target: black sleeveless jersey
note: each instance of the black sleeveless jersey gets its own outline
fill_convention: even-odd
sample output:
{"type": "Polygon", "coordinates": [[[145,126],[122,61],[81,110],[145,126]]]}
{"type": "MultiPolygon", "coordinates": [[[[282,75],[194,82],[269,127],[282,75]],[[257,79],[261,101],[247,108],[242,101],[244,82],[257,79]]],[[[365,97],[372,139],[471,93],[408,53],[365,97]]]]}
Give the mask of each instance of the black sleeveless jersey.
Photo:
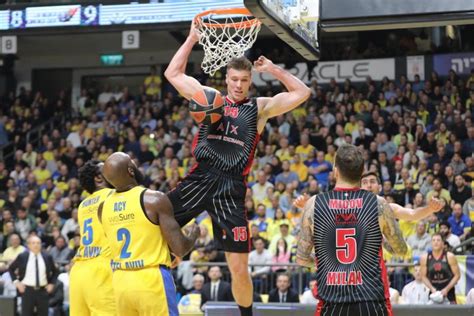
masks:
{"type": "Polygon", "coordinates": [[[221,171],[234,175],[247,175],[250,169],[254,156],[255,149],[259,139],[259,135],[257,129],[257,124],[258,108],[256,98],[247,99],[237,103],[232,103],[226,96],[225,101],[222,119],[212,125],[200,124],[198,133],[195,137],[193,143],[193,154],[198,163],[203,162],[221,171]]]}
{"type": "Polygon", "coordinates": [[[314,235],[315,255],[317,267],[317,273],[318,295],[320,299],[329,303],[354,303],[368,301],[386,301],[389,296],[388,291],[388,281],[382,255],[382,236],[379,225],[377,197],[373,193],[358,189],[337,189],[316,196],[314,210],[314,235]]]}
{"type": "MultiPolygon", "coordinates": [[[[443,251],[441,257],[437,258],[434,257],[431,251],[428,252],[427,263],[428,278],[433,286],[436,290],[441,290],[447,286],[453,277],[453,274],[447,258],[447,253],[443,251]]],[[[447,297],[449,301],[455,301],[455,288],[453,287],[448,293],[447,297]]]]}

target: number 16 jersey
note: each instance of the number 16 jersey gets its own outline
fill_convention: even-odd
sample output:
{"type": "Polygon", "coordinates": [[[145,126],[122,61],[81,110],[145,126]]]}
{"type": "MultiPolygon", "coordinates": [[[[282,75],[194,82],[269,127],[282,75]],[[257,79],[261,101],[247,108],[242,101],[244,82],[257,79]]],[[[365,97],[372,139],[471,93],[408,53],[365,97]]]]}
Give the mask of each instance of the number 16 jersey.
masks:
{"type": "Polygon", "coordinates": [[[161,232],[160,226],[153,223],[147,217],[144,206],[144,195],[147,189],[137,186],[127,191],[121,192],[114,191],[105,201],[103,205],[101,218],[103,227],[111,248],[112,256],[112,270],[136,270],[163,265],[169,267],[171,263],[169,248],[161,232]]]}
{"type": "Polygon", "coordinates": [[[388,297],[388,282],[382,256],[382,237],[379,224],[377,196],[365,190],[336,188],[332,191],[316,195],[314,210],[314,232],[315,256],[317,264],[317,277],[318,295],[321,300],[332,303],[354,303],[368,301],[385,301],[388,297]]]}

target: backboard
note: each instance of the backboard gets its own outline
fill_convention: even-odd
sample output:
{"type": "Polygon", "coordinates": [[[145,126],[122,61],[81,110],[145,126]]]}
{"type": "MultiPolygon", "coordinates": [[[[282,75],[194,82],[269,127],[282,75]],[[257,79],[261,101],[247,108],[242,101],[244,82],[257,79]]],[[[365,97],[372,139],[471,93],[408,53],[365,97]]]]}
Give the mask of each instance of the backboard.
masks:
{"type": "Polygon", "coordinates": [[[299,53],[308,60],[319,60],[319,50],[318,33],[320,5],[319,0],[244,0],[244,4],[252,13],[257,18],[279,37],[286,42],[299,53]]]}

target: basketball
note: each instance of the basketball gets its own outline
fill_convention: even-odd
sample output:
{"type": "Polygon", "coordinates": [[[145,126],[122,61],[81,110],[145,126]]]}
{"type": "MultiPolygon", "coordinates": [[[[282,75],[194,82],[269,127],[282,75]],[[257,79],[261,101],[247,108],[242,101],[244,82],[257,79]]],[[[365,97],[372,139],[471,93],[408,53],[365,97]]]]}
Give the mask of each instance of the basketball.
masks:
{"type": "Polygon", "coordinates": [[[197,92],[192,98],[190,102],[189,110],[192,117],[197,123],[212,124],[218,122],[222,116],[224,100],[221,94],[218,90],[206,87],[202,90],[197,92]]]}

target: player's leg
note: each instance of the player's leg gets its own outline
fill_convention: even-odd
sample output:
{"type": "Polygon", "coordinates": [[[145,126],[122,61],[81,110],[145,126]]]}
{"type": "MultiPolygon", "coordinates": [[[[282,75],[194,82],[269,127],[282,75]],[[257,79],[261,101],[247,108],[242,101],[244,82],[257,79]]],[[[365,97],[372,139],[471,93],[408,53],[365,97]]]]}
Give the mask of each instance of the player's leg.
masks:
{"type": "Polygon", "coordinates": [[[90,275],[83,269],[84,263],[79,261],[74,264],[71,269],[70,274],[70,286],[69,290],[70,310],[70,316],[89,316],[90,312],[84,295],[84,287],[88,285],[86,283],[90,280],[86,280],[85,275],[90,275]]]}
{"type": "Polygon", "coordinates": [[[178,223],[181,227],[185,226],[191,220],[199,215],[204,209],[200,206],[206,202],[207,194],[212,191],[215,184],[213,181],[208,181],[208,179],[199,173],[195,172],[190,174],[171,191],[167,195],[173,206],[174,216],[178,223]]]}
{"type": "Polygon", "coordinates": [[[91,316],[113,316],[117,313],[113,287],[112,284],[112,271],[110,267],[110,261],[104,260],[93,260],[97,261],[91,271],[94,279],[89,281],[89,288],[87,294],[87,300],[91,312],[91,316]]]}
{"type": "Polygon", "coordinates": [[[169,268],[157,267],[133,271],[121,271],[119,276],[114,277],[114,283],[126,284],[126,288],[122,287],[118,294],[120,302],[118,302],[118,315],[129,316],[127,315],[153,316],[157,315],[170,316],[179,316],[177,305],[176,291],[173,279],[169,268]]]}
{"type": "Polygon", "coordinates": [[[225,252],[226,258],[228,265],[232,278],[232,292],[235,300],[238,305],[244,307],[251,307],[253,300],[253,286],[250,275],[248,269],[248,253],[241,253],[225,252]]]}
{"type": "Polygon", "coordinates": [[[221,244],[225,252],[228,265],[232,278],[232,292],[235,299],[243,316],[252,315],[253,291],[253,286],[248,269],[248,254],[251,248],[250,242],[251,242],[244,202],[246,187],[242,181],[225,179],[221,181],[219,188],[226,188],[224,189],[218,189],[207,209],[213,221],[213,226],[214,236],[221,244]]]}

